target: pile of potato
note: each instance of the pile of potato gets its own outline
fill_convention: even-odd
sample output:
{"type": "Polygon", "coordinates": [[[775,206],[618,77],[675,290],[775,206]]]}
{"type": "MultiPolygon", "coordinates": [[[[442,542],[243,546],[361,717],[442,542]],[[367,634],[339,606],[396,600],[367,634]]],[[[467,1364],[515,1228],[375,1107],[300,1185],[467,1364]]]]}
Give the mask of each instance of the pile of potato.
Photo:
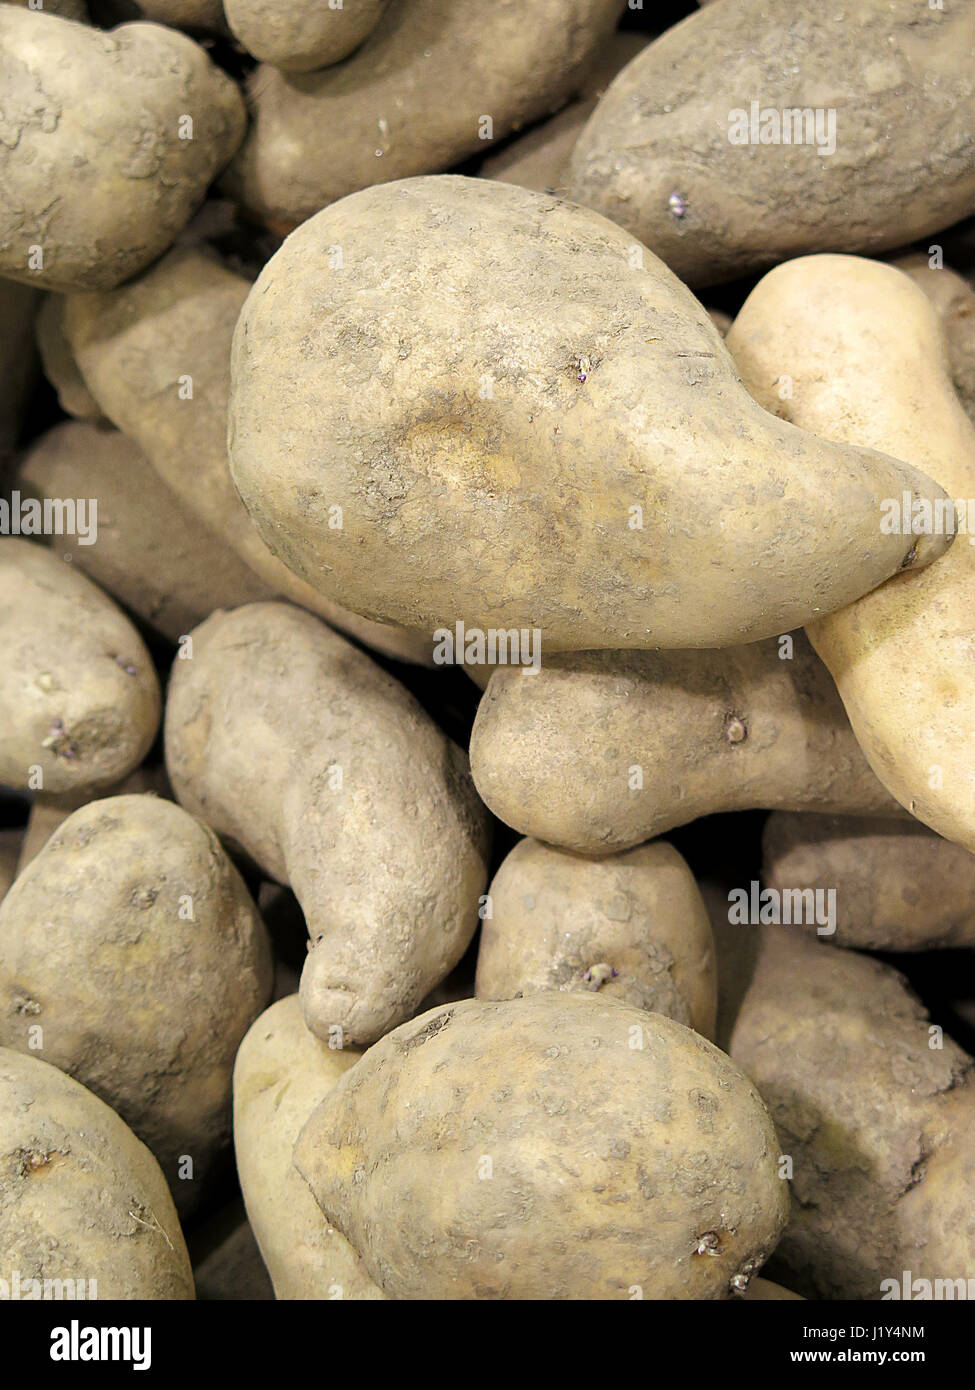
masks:
{"type": "Polygon", "coordinates": [[[864,1300],[975,1294],[975,234],[975,4],[884,0],[729,0],[665,7],[614,0],[17,0],[0,4],[0,1277],[0,1281],[93,1281],[100,1299],[864,1300]]]}

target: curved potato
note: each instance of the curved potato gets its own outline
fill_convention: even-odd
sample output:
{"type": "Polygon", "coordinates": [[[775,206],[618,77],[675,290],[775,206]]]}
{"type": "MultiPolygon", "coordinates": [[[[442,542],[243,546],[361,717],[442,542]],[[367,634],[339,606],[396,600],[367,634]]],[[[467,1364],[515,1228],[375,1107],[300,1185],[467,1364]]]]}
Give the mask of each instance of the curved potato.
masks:
{"type": "Polygon", "coordinates": [[[227,22],[239,42],[259,60],[285,72],[307,72],[333,64],[348,56],[364,41],[381,20],[389,0],[351,0],[336,7],[318,0],[224,0],[227,22]]]}
{"type": "Polygon", "coordinates": [[[489,912],[482,909],[482,931],[477,962],[476,995],[481,1000],[511,999],[546,990],[589,992],[676,1020],[708,1038],[713,1036],[716,1013],[716,982],[713,939],[707,910],[688,866],[674,847],[660,841],[594,862],[526,838],[514,848],[501,865],[488,891],[489,912]]]}
{"type": "Polygon", "coordinates": [[[19,1270],[23,1298],[26,1280],[53,1281],[50,1297],[65,1297],[68,1284],[77,1293],[77,1279],[86,1280],[84,1296],[107,1300],[186,1300],[195,1297],[188,1254],[165,1180],[152,1154],[110,1108],[75,1081],[39,1058],[0,1048],[0,1278],[19,1270]]]}
{"type": "Polygon", "coordinates": [[[158,682],[148,651],[129,621],[100,589],[44,547],[21,538],[0,537],[0,624],[7,656],[0,665],[0,706],[5,712],[0,728],[0,783],[47,792],[96,791],[120,780],[143,760],[156,734],[162,709],[158,682]]]}

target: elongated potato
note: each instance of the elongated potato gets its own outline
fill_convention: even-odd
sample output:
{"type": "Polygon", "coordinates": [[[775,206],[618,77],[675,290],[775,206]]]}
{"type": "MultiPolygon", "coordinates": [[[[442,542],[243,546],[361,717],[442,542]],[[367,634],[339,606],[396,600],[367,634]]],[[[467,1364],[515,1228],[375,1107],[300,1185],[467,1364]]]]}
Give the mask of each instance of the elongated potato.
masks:
{"type": "Polygon", "coordinates": [[[297,994],[278,1000],[255,1021],[239,1047],[234,1070],[234,1131],[237,1168],[250,1223],[279,1300],[374,1300],[386,1297],[369,1277],[344,1237],[329,1224],[291,1160],[296,1138],[313,1110],[360,1055],[356,1049],[334,1049],[308,1031],[302,1018],[297,994]]]}
{"type": "Polygon", "coordinates": [[[195,1296],[189,1258],[166,1182],[153,1156],[114,1112],[80,1084],[37,1057],[0,1048],[0,1278],[9,1281],[18,1270],[22,1297],[29,1297],[25,1281],[60,1281],[60,1296],[51,1282],[48,1297],[78,1297],[77,1280],[85,1280],[84,1298],[184,1300],[195,1296]]]}
{"type": "Polygon", "coordinates": [[[481,1000],[510,999],[546,990],[600,993],[602,997],[672,1018],[708,1038],[714,1034],[716,1003],[714,948],[708,913],[689,868],[675,848],[661,841],[594,862],[529,840],[522,840],[502,863],[489,889],[490,916],[484,913],[477,965],[476,994],[481,1000]]]}
{"type": "Polygon", "coordinates": [[[877,526],[882,499],[905,490],[933,500],[941,491],[913,469],[871,451],[847,449],[782,425],[750,399],[708,314],[663,265],[614,225],[586,210],[491,180],[443,177],[410,180],[360,192],[302,225],[264,268],[242,310],[234,335],[229,441],[233,480],[267,544],[292,570],[335,602],[371,618],[431,633],[460,621],[483,632],[536,629],[547,649],[717,646],[765,638],[848,602],[905,567],[935,559],[951,538],[885,536],[877,526]]]}
{"type": "Polygon", "coordinates": [[[429,661],[430,639],[363,620],[329,602],[293,574],[264,544],[235,490],[228,468],[226,432],[230,381],[230,353],[234,326],[250,288],[249,280],[221,266],[209,253],[195,247],[176,249],[135,282],[111,293],[71,296],[65,310],[65,331],[86,383],[108,418],[137,444],[164,481],[199,519],[219,535],[272,591],[306,608],[383,653],[403,660],[429,661]]]}
{"type": "Polygon", "coordinates": [[[606,854],[621,851],[709,813],[757,808],[810,809],[865,815],[903,814],[867,766],[826,671],[800,632],[780,639],[717,652],[588,652],[553,656],[537,674],[497,669],[479,706],[471,738],[471,770],[481,798],[498,817],[522,833],[583,854],[606,854]]]}
{"type": "Polygon", "coordinates": [[[700,285],[731,279],[811,251],[876,251],[901,246],[970,214],[975,196],[975,152],[968,137],[975,111],[975,76],[967,59],[975,44],[975,12],[970,5],[931,6],[911,0],[831,0],[738,0],[693,14],[663,34],[620,74],[600,103],[574,147],[569,196],[611,218],[650,246],[687,284],[700,285]]]}
{"type": "Polygon", "coordinates": [[[286,72],[307,72],[333,64],[346,57],[362,43],[381,20],[389,0],[349,0],[336,6],[321,0],[224,0],[227,21],[236,38],[256,58],[286,72]]]}
{"type": "Polygon", "coordinates": [[[809,940],[791,926],[726,928],[718,933],[721,990],[733,988],[725,975],[726,951],[732,965],[746,932],[751,960],[739,983],[730,1042],[731,1056],[756,1084],[775,1123],[783,1155],[792,1158],[792,1211],[774,1259],[776,1275],[801,1294],[830,1299],[881,1299],[892,1279],[900,1289],[904,1271],[925,1280],[968,1278],[975,1267],[975,1156],[971,1140],[975,1118],[975,1067],[971,1058],[930,1024],[921,1005],[896,971],[876,960],[809,940]]]}
{"type": "Polygon", "coordinates": [[[189,509],[162,480],[133,441],[118,431],[76,422],[55,427],[39,440],[20,463],[16,480],[23,494],[43,499],[83,497],[97,502],[98,531],[93,544],[80,543],[77,536],[58,537],[58,552],[71,557],[75,566],[155,631],[174,643],[217,609],[270,598],[274,595],[247,564],[189,509]]]}
{"type": "Polygon", "coordinates": [[[975,291],[966,279],[946,267],[932,268],[929,255],[915,254],[896,259],[893,264],[911,278],[925,294],[938,314],[945,340],[951,377],[956,391],[970,419],[975,423],[975,291]]]}
{"type": "Polygon", "coordinates": [[[287,231],[335,200],[376,183],[445,170],[527,124],[558,110],[578,91],[601,46],[614,29],[625,0],[534,0],[530,14],[505,0],[391,0],[383,18],[356,53],[343,65],[312,75],[287,74],[269,66],[259,66],[250,81],[251,128],[223,182],[227,189],[255,215],[287,231]]]}
{"type": "Polygon", "coordinates": [[[744,1286],[775,1245],[788,1208],[787,1184],[778,1177],[776,1136],[756,1092],[725,1055],[694,1033],[669,1019],[595,996],[546,992],[503,1002],[466,1001],[431,1011],[393,1031],[342,1076],[310,1117],[295,1146],[295,1162],[331,1223],[345,1234],[375,1281],[392,1297],[412,1299],[589,1299],[634,1298],[719,1299],[744,1286]]]}
{"type": "Polygon", "coordinates": [[[202,200],[210,182],[239,144],[245,127],[245,111],[236,84],[212,64],[202,48],[174,30],[150,24],[125,25],[109,34],[45,13],[0,4],[0,79],[4,85],[3,138],[0,142],[0,177],[6,194],[0,206],[0,274],[44,288],[61,290],[115,286],[148,265],[171,244],[202,200]]]}
{"type": "Polygon", "coordinates": [[[338,1028],[346,1044],[370,1043],[408,1016],[462,956],[477,926],[477,903],[486,877],[487,819],[470,782],[466,757],[435,725],[407,691],[364,655],[308,613],[282,604],[258,604],[213,616],[191,634],[192,646],[173,667],[165,716],[166,762],[178,801],[249,855],[269,876],[292,887],[304,911],[311,941],[300,984],[306,1024],[326,1042],[338,1028]]]}
{"type": "Polygon", "coordinates": [[[270,998],[272,973],[269,946],[262,922],[242,881],[212,831],[172,803],[153,796],[121,796],[93,802],[72,814],[25,869],[0,905],[0,1045],[37,1052],[111,1104],[157,1157],[181,1210],[194,1206],[230,1133],[232,1066],[239,1041],[270,998]]]}
{"type": "Polygon", "coordinates": [[[831,944],[868,949],[906,951],[975,946],[975,856],[917,823],[811,814],[776,813],[768,818],[763,835],[763,881],[775,891],[835,891],[837,907],[837,928],[831,944]]]}
{"type": "MultiPolygon", "coordinates": [[[[965,534],[931,574],[902,575],[883,589],[809,627],[810,639],[832,674],[861,747],[878,778],[914,816],[946,838],[975,851],[975,643],[971,634],[975,585],[975,431],[955,393],[948,370],[945,342],[936,314],[918,287],[893,267],[851,257],[822,256],[796,261],[769,273],[750,295],[727,338],[747,385],[760,402],[797,423],[831,437],[890,450],[922,467],[965,507],[965,534]],[[792,382],[788,398],[780,401],[775,384],[784,375],[792,382]]],[[[960,514],[947,519],[914,507],[897,492],[890,494],[882,522],[905,539],[913,527],[954,525],[960,514]]]]}
{"type": "Polygon", "coordinates": [[[5,536],[0,541],[0,623],[6,654],[0,666],[0,783],[47,792],[95,791],[118,781],[142,762],[154,738],[162,711],[158,681],[147,650],[132,625],[106,595],[52,552],[27,540],[5,536]]]}

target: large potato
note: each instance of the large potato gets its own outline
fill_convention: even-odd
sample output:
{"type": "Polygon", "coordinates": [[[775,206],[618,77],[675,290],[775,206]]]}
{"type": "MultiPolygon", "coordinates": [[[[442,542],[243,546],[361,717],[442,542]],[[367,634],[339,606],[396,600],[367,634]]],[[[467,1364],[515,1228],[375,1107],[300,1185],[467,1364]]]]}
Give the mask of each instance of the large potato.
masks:
{"type": "Polygon", "coordinates": [[[295,1146],[295,1162],[331,1223],[346,1235],[374,1280],[392,1297],[414,1299],[721,1299],[745,1284],[774,1248],[788,1209],[787,1185],[777,1174],[778,1147],[772,1126],[753,1088],[723,1053],[673,1020],[593,996],[541,993],[500,1003],[469,1001],[433,1010],[390,1033],[345,1073],[308,1120],[295,1146]]]}
{"type": "Polygon", "coordinates": [[[666,32],[620,74],[596,109],[573,151],[569,196],[611,218],[650,246],[682,279],[694,286],[729,279],[811,251],[873,251],[902,245],[970,214],[975,196],[975,149],[969,135],[975,112],[975,74],[967,57],[975,45],[975,9],[969,4],[930,5],[911,0],[737,0],[696,13],[666,32]]]}
{"type": "Polygon", "coordinates": [[[208,185],[241,141],[246,117],[238,89],[193,41],[171,29],[149,24],[125,25],[109,34],[42,12],[0,5],[0,81],[4,86],[0,171],[4,194],[0,207],[0,274],[44,288],[60,290],[115,286],[149,264],[167,248],[203,199],[208,185]]]}
{"type": "Polygon", "coordinates": [[[111,1109],[74,1080],[36,1057],[0,1048],[0,1277],[9,1280],[14,1270],[19,1271],[23,1298],[26,1280],[51,1281],[49,1297],[77,1297],[77,1280],[85,1280],[84,1296],[106,1300],[186,1300],[195,1296],[189,1258],[166,1182],[151,1153],[111,1109]]]}
{"type": "Polygon", "coordinates": [[[292,1162],[293,1146],[304,1124],[325,1095],[361,1054],[356,1050],[333,1048],[310,1033],[303,1022],[297,994],[278,1000],[256,1020],[240,1045],[234,1069],[234,1131],[237,1169],[250,1223],[273,1284],[276,1298],[286,1300],[376,1300],[386,1297],[366,1273],[345,1238],[329,1224],[292,1162]]]}
{"type": "Polygon", "coordinates": [[[268,876],[292,887],[305,913],[311,944],[300,987],[306,1023],[326,1042],[338,1028],[347,1044],[372,1042],[407,1017],[462,956],[477,926],[477,903],[486,877],[487,818],[469,779],[466,756],[437,727],[408,692],[367,657],[309,614],[282,604],[257,604],[211,617],[191,634],[192,645],[173,666],[166,713],[166,762],[179,802],[248,854],[268,876]]]}
{"type": "Polygon", "coordinates": [[[148,651],[129,621],[105,594],[51,551],[22,538],[0,538],[0,625],[6,653],[0,667],[0,783],[47,792],[94,791],[116,783],[143,760],[156,734],[161,710],[159,684],[148,651]]]}
{"type": "Polygon", "coordinates": [[[784,638],[716,652],[587,652],[552,656],[538,673],[496,669],[478,709],[470,744],[472,774],[481,797],[498,817],[522,833],[582,854],[613,854],[713,812],[777,807],[872,815],[903,814],[870,769],[854,737],[829,675],[800,632],[784,638]]]}
{"type": "Polygon", "coordinates": [[[336,63],[354,51],[379,23],[389,0],[340,0],[338,5],[321,0],[224,0],[227,22],[239,42],[258,59],[286,72],[306,72],[336,63]]]}
{"type": "Polygon", "coordinates": [[[155,1154],[182,1210],[194,1206],[231,1131],[231,1071],[240,1039],[271,997],[270,951],[263,925],[241,879],[212,831],[172,803],[152,796],[122,796],[94,802],[71,814],[19,876],[0,906],[0,1045],[23,1051],[37,1051],[110,1104],[155,1154]]]}
{"type": "Polygon", "coordinates": [[[352,196],[299,227],[262,271],[241,312],[234,335],[229,441],[233,478],[265,542],[294,572],[334,601],[367,617],[431,633],[460,621],[483,632],[538,629],[547,648],[717,646],[765,638],[848,602],[902,569],[938,556],[949,538],[884,536],[877,525],[882,499],[906,490],[931,499],[941,491],[913,469],[873,452],[842,447],[785,426],[751,401],[707,312],[658,260],[597,214],[523,189],[485,180],[441,176],[385,185],[352,196]]]}
{"type": "Polygon", "coordinates": [[[661,1013],[711,1038],[715,1027],[716,993],[714,946],[708,913],[688,866],[674,847],[660,841],[594,862],[528,839],[521,841],[502,863],[489,889],[490,913],[484,911],[477,965],[476,992],[478,999],[511,999],[544,990],[591,992],[650,1012],[661,1013]]]}
{"type": "MultiPolygon", "coordinates": [[[[975,643],[971,626],[975,588],[975,431],[952,386],[944,337],[937,315],[919,288],[895,268],[854,257],[818,256],[779,267],[762,280],[746,301],[727,339],[747,385],[760,402],[795,423],[840,440],[890,450],[920,466],[965,506],[965,534],[931,574],[906,575],[841,611],[821,618],[807,629],[813,644],[832,674],[861,747],[878,778],[911,813],[940,834],[975,851],[975,643]],[[791,379],[791,393],[781,401],[773,383],[784,373],[791,379]]],[[[961,518],[918,513],[897,492],[891,493],[884,521],[906,538],[914,527],[961,524],[961,518]]]]}
{"type": "Polygon", "coordinates": [[[600,47],[613,30],[625,0],[534,0],[530,12],[505,0],[391,0],[381,21],[359,49],[344,64],[312,75],[288,74],[269,66],[258,67],[248,88],[253,123],[224,183],[253,213],[287,229],[334,201],[376,183],[445,170],[532,121],[558,110],[578,91],[600,47]]]}

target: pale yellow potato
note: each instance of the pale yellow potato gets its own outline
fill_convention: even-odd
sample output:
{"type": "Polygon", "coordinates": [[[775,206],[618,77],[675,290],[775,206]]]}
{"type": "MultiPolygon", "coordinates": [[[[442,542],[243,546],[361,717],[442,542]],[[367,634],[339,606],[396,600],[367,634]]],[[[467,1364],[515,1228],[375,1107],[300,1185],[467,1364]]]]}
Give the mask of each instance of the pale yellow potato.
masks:
{"type": "Polygon", "coordinates": [[[271,550],[313,588],[365,617],[433,634],[439,629],[538,630],[543,649],[710,647],[759,640],[840,607],[901,570],[942,554],[951,537],[884,536],[877,525],[881,499],[906,489],[932,499],[941,491],[915,469],[875,452],[840,446],[780,423],[751,400],[709,315],[667,268],[620,229],[592,212],[505,183],[446,176],[382,185],[345,199],[301,226],[266,265],[245,302],[234,333],[229,442],[232,475],[250,515],[271,550]]]}
{"type": "MultiPolygon", "coordinates": [[[[156,1160],[113,1110],[78,1083],[40,1058],[0,1048],[0,1277],[9,1281],[15,1269],[22,1280],[94,1280],[98,1300],[186,1300],[195,1297],[191,1268],[173,1202],[156,1160]]],[[[60,1297],[70,1296],[63,1282],[60,1297]]],[[[48,1296],[57,1297],[55,1284],[48,1296]]]]}
{"type": "Polygon", "coordinates": [[[6,654],[0,666],[0,783],[45,792],[93,792],[116,783],[142,762],[155,736],[162,711],[159,685],[149,653],[131,623],[102,591],[53,552],[29,540],[4,535],[0,540],[0,625],[6,654]]]}
{"type": "Polygon", "coordinates": [[[466,1001],[438,1008],[401,1026],[368,1051],[331,1089],[300,1132],[293,1159],[331,1223],[347,1237],[373,1279],[392,1297],[408,1299],[723,1299],[761,1267],[779,1237],[789,1207],[787,1184],[778,1175],[778,1145],[772,1125],[754,1089],[727,1057],[694,1032],[667,1018],[595,996],[546,992],[503,1002],[466,1001]]]}
{"type": "Polygon", "coordinates": [[[471,769],[479,794],[496,816],[522,833],[582,854],[608,854],[629,848],[706,814],[763,808],[820,810],[859,815],[905,815],[869,769],[827,672],[801,632],[760,643],[713,652],[585,652],[552,656],[537,674],[506,668],[495,671],[477,712],[470,743],[471,769]]]}
{"type": "Polygon", "coordinates": [[[338,6],[325,0],[224,0],[227,22],[238,41],[256,58],[286,72],[308,72],[336,63],[354,51],[381,21],[389,0],[341,0],[338,6]]]}
{"type": "Polygon", "coordinates": [[[713,939],[708,914],[690,869],[675,848],[661,841],[598,860],[590,860],[526,838],[509,853],[491,883],[485,904],[477,963],[476,996],[483,1000],[512,999],[540,991],[589,992],[674,1019],[708,1038],[713,1036],[716,1011],[716,981],[713,939]]]}
{"type": "Polygon", "coordinates": [[[250,1223],[278,1300],[374,1300],[386,1297],[371,1280],[344,1237],[329,1224],[291,1160],[295,1141],[309,1116],[342,1075],[361,1056],[359,1050],[334,1048],[313,1035],[304,1024],[297,994],[278,1000],[255,1021],[239,1047],[234,1070],[234,1133],[237,1169],[250,1223]]]}
{"type": "Polygon", "coordinates": [[[951,499],[966,502],[966,532],[931,572],[902,575],[882,589],[808,627],[811,641],[833,676],[860,745],[880,781],[918,819],[948,839],[975,851],[975,641],[972,624],[975,583],[975,432],[952,386],[943,331],[933,308],[910,278],[892,267],[853,257],[823,256],[796,260],[769,273],[749,296],[727,339],[745,382],[760,403],[793,422],[837,440],[893,451],[936,479],[951,499]],[[791,395],[780,400],[775,383],[785,375],[792,381],[791,395]]]}
{"type": "Polygon", "coordinates": [[[944,333],[951,376],[956,391],[970,419],[975,420],[975,290],[963,276],[944,266],[939,269],[931,267],[931,256],[923,254],[913,254],[895,260],[893,264],[909,276],[925,294],[938,314],[944,333]]]}

